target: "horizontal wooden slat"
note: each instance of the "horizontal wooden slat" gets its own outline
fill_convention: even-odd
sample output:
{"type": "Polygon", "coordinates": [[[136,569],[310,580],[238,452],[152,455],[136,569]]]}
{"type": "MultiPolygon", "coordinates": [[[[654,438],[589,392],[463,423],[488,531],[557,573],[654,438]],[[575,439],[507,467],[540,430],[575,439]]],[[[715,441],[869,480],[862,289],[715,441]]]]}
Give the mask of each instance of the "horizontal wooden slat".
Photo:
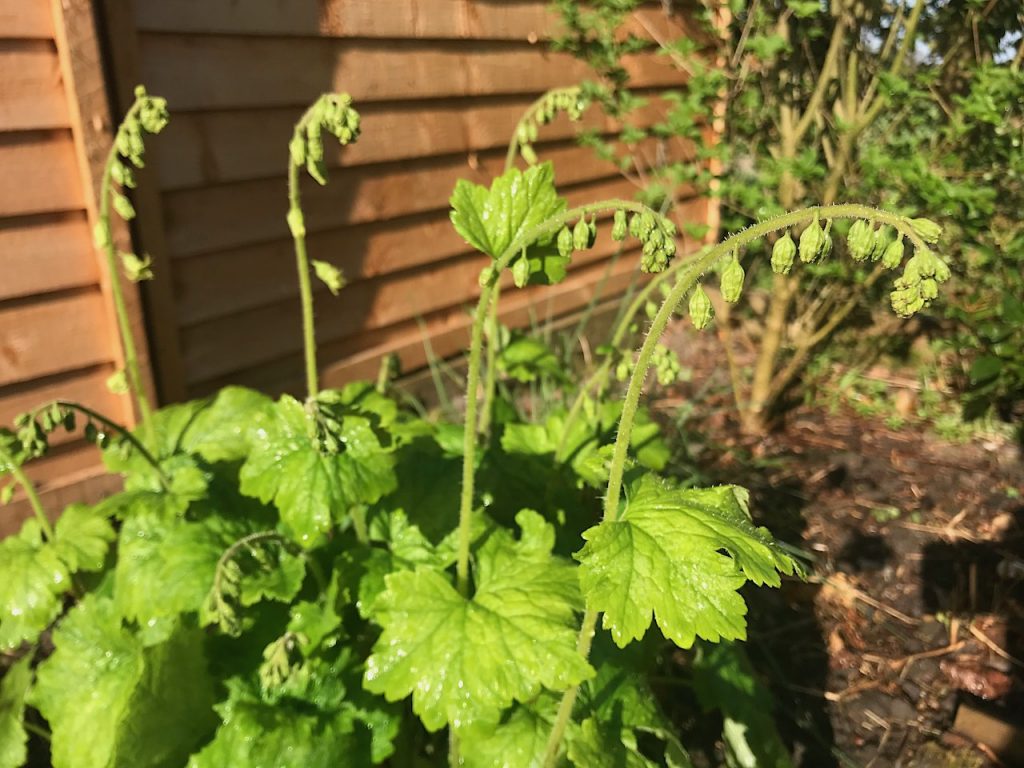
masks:
{"type": "MultiPolygon", "coordinates": [[[[472,304],[479,292],[478,273],[487,260],[471,254],[456,259],[348,286],[337,300],[325,295],[317,303],[318,339],[323,343],[355,334],[361,334],[459,304],[472,304]]],[[[288,354],[301,346],[298,301],[290,301],[238,313],[182,330],[182,342],[187,368],[196,378],[192,382],[218,376],[288,354]]],[[[594,250],[575,255],[573,271],[607,258],[618,250],[618,244],[602,236],[594,250]]],[[[682,209],[697,211],[703,208],[703,200],[693,200],[682,209]]],[[[626,258],[635,268],[637,259],[634,254],[626,258]]]]}
{"type": "MultiPolygon", "coordinates": [[[[186,326],[275,302],[296,299],[297,291],[292,240],[288,239],[180,260],[175,266],[174,276],[179,322],[186,326]]],[[[333,230],[311,236],[307,243],[309,252],[316,258],[326,259],[343,270],[349,282],[380,276],[442,261],[468,252],[468,246],[451,224],[446,206],[440,210],[389,221],[333,230]]],[[[566,197],[572,205],[620,196],[632,196],[633,190],[616,177],[574,186],[566,197]]]]}
{"type": "MultiPolygon", "coordinates": [[[[466,313],[457,312],[443,315],[423,328],[404,325],[389,329],[391,333],[383,342],[347,357],[344,361],[327,367],[321,376],[325,386],[340,386],[349,381],[372,378],[376,373],[383,354],[398,354],[403,372],[412,372],[428,365],[426,346],[423,340],[424,331],[430,335],[431,352],[439,358],[448,358],[467,349],[471,319],[466,313]]],[[[595,264],[580,270],[573,278],[545,293],[543,297],[507,295],[502,301],[500,316],[502,322],[511,327],[525,327],[540,313],[553,319],[566,312],[583,308],[599,288],[601,299],[622,294],[633,281],[642,281],[647,278],[636,273],[635,266],[623,261],[608,268],[608,264],[595,264]]]]}
{"type": "Polygon", "coordinates": [[[0,281],[0,301],[7,299],[98,284],[99,279],[98,268],[84,211],[54,216],[37,217],[16,220],[11,226],[0,219],[0,261],[3,277],[0,281]]]}
{"type": "Polygon", "coordinates": [[[85,206],[72,137],[67,130],[37,133],[0,135],[0,169],[4,169],[0,181],[0,217],[79,210],[85,206]]]}
{"type": "MultiPolygon", "coordinates": [[[[343,295],[335,300],[325,296],[317,305],[317,336],[324,342],[424,315],[460,303],[471,303],[479,292],[478,275],[488,258],[477,255],[468,255],[460,258],[372,281],[366,281],[346,287],[343,295]]],[[[182,340],[187,370],[199,380],[250,366],[262,360],[272,360],[301,347],[299,308],[297,301],[258,308],[183,330],[182,340]]],[[[576,255],[574,261],[583,264],[607,257],[613,243],[604,238],[600,249],[576,255]]]]}
{"type": "MultiPolygon", "coordinates": [[[[359,142],[346,148],[329,139],[325,146],[328,167],[344,167],[481,150],[507,146],[515,126],[535,96],[517,96],[494,100],[370,104],[361,109],[363,130],[359,142]]],[[[161,189],[172,190],[204,185],[281,176],[286,160],[286,146],[300,109],[273,109],[188,113],[174,117],[169,128],[153,146],[158,162],[161,189]]],[[[583,128],[611,132],[620,127],[596,109],[590,109],[581,123],[573,123],[563,116],[541,130],[544,142],[570,138],[583,128]]],[[[658,100],[654,100],[631,117],[632,125],[650,125],[663,115],[666,107],[658,100]]]]}
{"type": "MultiPolygon", "coordinates": [[[[174,277],[179,323],[187,326],[275,302],[295,300],[297,296],[293,243],[287,240],[218,252],[181,260],[175,264],[174,277]]],[[[307,242],[309,252],[316,258],[326,259],[342,268],[349,282],[383,275],[443,261],[468,252],[468,246],[452,226],[446,207],[436,211],[389,221],[343,228],[312,235],[307,242]]],[[[605,199],[615,195],[632,195],[632,190],[618,178],[575,186],[568,195],[572,204],[605,199]]]]}
{"type": "Polygon", "coordinates": [[[69,296],[65,295],[39,302],[0,307],[0,386],[110,361],[111,357],[109,327],[101,293],[95,290],[69,296]]]}
{"type": "Polygon", "coordinates": [[[53,21],[49,4],[38,0],[0,0],[0,37],[7,38],[52,39],[54,35],[53,21]]]}
{"type": "MultiPolygon", "coordinates": [[[[106,387],[106,380],[114,371],[113,365],[101,365],[82,372],[76,371],[64,376],[52,377],[37,385],[19,388],[13,395],[0,392],[0,426],[9,426],[17,414],[32,410],[58,399],[80,403],[120,423],[125,423],[126,396],[115,395],[106,387]]],[[[69,434],[62,428],[51,435],[51,445],[60,445],[79,439],[84,420],[79,418],[78,431],[69,434]]]]}
{"type": "MultiPolygon", "coordinates": [[[[189,325],[242,310],[297,297],[297,284],[292,240],[282,241],[209,254],[179,261],[174,268],[175,290],[180,323],[189,325]]],[[[410,268],[428,261],[440,261],[466,252],[466,243],[451,226],[447,209],[394,221],[350,227],[312,235],[307,242],[310,254],[342,267],[348,280],[371,277],[410,268]]]]}
{"type": "MultiPolygon", "coordinates": [[[[466,348],[471,318],[464,304],[457,303],[431,315],[390,326],[366,331],[338,341],[321,344],[320,353],[324,384],[332,387],[356,378],[369,378],[375,375],[379,357],[395,351],[402,356],[403,370],[409,372],[424,364],[424,334],[429,337],[436,353],[447,356],[466,348]]],[[[602,261],[574,269],[568,278],[559,286],[504,291],[501,306],[502,321],[519,328],[529,323],[531,306],[535,315],[538,307],[555,315],[585,305],[600,284],[603,296],[615,295],[636,278],[636,264],[621,258],[607,282],[608,265],[602,261]]],[[[190,390],[190,396],[203,396],[230,382],[241,382],[268,392],[298,392],[301,388],[301,356],[296,353],[223,377],[195,383],[190,390]]]]}
{"type": "MultiPolygon", "coordinates": [[[[0,131],[31,129],[64,128],[69,125],[68,110],[56,48],[52,41],[0,41],[0,131]]],[[[32,0],[19,0],[28,5],[38,5],[48,8],[48,4],[32,0]]],[[[0,35],[5,35],[1,7],[0,9],[0,35]]]]}
{"type": "MultiPolygon", "coordinates": [[[[344,225],[370,222],[444,208],[458,180],[463,178],[485,185],[502,172],[504,151],[480,153],[471,167],[464,157],[448,157],[362,169],[341,169],[332,174],[327,186],[322,188],[312,183],[304,185],[303,200],[307,229],[312,233],[344,225]]],[[[175,192],[164,196],[165,224],[168,249],[172,256],[187,256],[250,243],[266,242],[288,237],[284,216],[286,208],[286,184],[281,178],[175,192]]],[[[579,183],[609,174],[610,165],[598,159],[591,149],[567,144],[546,149],[541,157],[553,161],[559,185],[579,183]]]]}
{"type": "Polygon", "coordinates": [[[135,14],[139,28],[147,31],[341,37],[523,40],[543,33],[554,21],[546,2],[517,2],[513,0],[373,0],[357,2],[350,0],[253,0],[243,3],[232,0],[135,0],[135,14]]]}
{"type": "MultiPolygon", "coordinates": [[[[311,39],[297,45],[294,40],[264,38],[192,37],[140,34],[141,76],[153,92],[168,98],[172,111],[252,107],[295,106],[307,104],[324,91],[344,91],[363,102],[391,100],[542,92],[552,87],[574,83],[593,75],[582,63],[567,54],[553,53],[541,46],[472,42],[442,43],[391,41],[384,43],[311,39]]],[[[636,87],[679,84],[684,78],[664,57],[627,57],[623,62],[636,87]]]]}

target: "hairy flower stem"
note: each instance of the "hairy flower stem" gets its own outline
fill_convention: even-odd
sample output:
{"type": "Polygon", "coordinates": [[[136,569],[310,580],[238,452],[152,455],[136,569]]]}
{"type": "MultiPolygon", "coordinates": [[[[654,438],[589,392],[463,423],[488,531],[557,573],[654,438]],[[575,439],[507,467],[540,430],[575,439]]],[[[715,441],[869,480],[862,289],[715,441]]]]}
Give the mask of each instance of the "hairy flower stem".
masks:
{"type": "MultiPolygon", "coordinates": [[[[823,219],[857,218],[890,225],[908,237],[916,248],[926,249],[924,242],[916,235],[906,218],[854,203],[830,206],[818,206],[787,213],[756,224],[732,236],[692,261],[661,305],[646,335],[630,378],[619,423],[604,503],[603,522],[613,522],[618,519],[622,483],[631,436],[640,396],[654,350],[677,307],[703,274],[736,249],[770,233],[808,222],[816,215],[823,219]]],[[[543,764],[549,768],[555,764],[578,692],[578,686],[572,686],[563,696],[548,743],[543,764]]],[[[576,647],[588,655],[599,616],[596,611],[588,609],[584,615],[576,647]]]]}
{"type": "Polygon", "coordinates": [[[0,465],[7,465],[14,479],[22,488],[37,519],[44,537],[48,542],[54,539],[54,531],[34,484],[12,454],[0,443],[0,465]]]}
{"type": "Polygon", "coordinates": [[[579,88],[574,86],[559,88],[554,88],[544,93],[528,106],[517,123],[512,133],[512,137],[507,150],[505,162],[505,171],[514,166],[521,144],[519,139],[521,127],[530,121],[551,96],[562,93],[577,92],[579,88]]]}
{"type": "MultiPolygon", "coordinates": [[[[147,442],[153,443],[151,420],[152,410],[144,385],[134,336],[124,294],[112,232],[111,219],[112,176],[114,163],[119,162],[117,144],[113,143],[108,153],[101,181],[98,222],[103,234],[103,248],[122,349],[125,369],[131,391],[134,396],[144,436],[147,442]]],[[[143,103],[141,98],[137,98],[125,117],[126,122],[139,111],[143,103]]]]}
{"type": "Polygon", "coordinates": [[[34,414],[43,412],[54,405],[66,409],[76,411],[89,419],[100,423],[117,433],[130,444],[157,473],[163,488],[168,490],[170,481],[164,472],[155,456],[148,450],[144,443],[127,428],[101,413],[74,401],[56,400],[35,409],[34,414]]]}
{"type": "Polygon", "coordinates": [[[498,312],[501,289],[500,283],[496,283],[491,301],[486,335],[487,351],[487,357],[484,386],[484,398],[479,420],[478,432],[482,435],[486,435],[489,431],[497,382],[497,357],[499,338],[499,325],[498,312]]]}
{"type": "MultiPolygon", "coordinates": [[[[564,461],[568,438],[576,421],[579,417],[590,392],[594,391],[594,399],[599,401],[610,374],[614,359],[610,356],[604,360],[579,389],[564,422],[562,435],[555,455],[557,461],[564,461]]],[[[633,322],[652,294],[681,269],[689,264],[695,256],[685,259],[679,259],[664,271],[654,276],[636,295],[626,311],[619,320],[607,344],[613,349],[619,349],[633,322]]]]}
{"type": "Polygon", "coordinates": [[[523,233],[513,241],[491,266],[491,275],[482,289],[473,318],[466,391],[467,397],[464,421],[463,467],[458,530],[458,554],[456,564],[457,589],[464,596],[469,595],[469,562],[471,539],[471,528],[475,480],[478,416],[478,400],[481,376],[481,364],[484,329],[498,281],[505,270],[523,249],[540,239],[554,234],[569,221],[592,214],[620,209],[639,213],[651,210],[636,201],[608,200],[571,209],[550,218],[523,233]]]}
{"type": "MultiPolygon", "coordinates": [[[[288,194],[289,204],[288,219],[293,238],[300,293],[306,381],[308,398],[312,400],[316,398],[319,390],[312,288],[304,225],[295,226],[294,222],[303,220],[300,189],[300,167],[290,159],[288,165],[288,194]]],[[[313,110],[309,108],[295,125],[295,133],[303,132],[313,110]]]]}

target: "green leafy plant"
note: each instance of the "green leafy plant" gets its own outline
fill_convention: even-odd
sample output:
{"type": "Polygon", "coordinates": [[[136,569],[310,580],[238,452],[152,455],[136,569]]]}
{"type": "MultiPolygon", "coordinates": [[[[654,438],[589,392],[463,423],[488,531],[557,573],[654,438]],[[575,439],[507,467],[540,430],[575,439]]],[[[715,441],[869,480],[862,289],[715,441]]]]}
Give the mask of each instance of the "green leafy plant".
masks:
{"type": "MultiPolygon", "coordinates": [[[[696,193],[717,199],[726,233],[800,205],[857,199],[904,214],[916,210],[941,211],[958,222],[945,231],[941,245],[960,278],[942,314],[954,317],[962,332],[952,347],[966,351],[958,362],[974,413],[993,407],[1009,415],[1020,391],[1010,325],[1004,321],[1003,295],[1019,296],[1020,116],[1024,18],[1013,3],[848,2],[761,1],[703,2],[686,9],[666,3],[658,10],[636,0],[553,0],[565,30],[554,45],[588,63],[596,78],[583,89],[608,113],[620,119],[619,142],[591,132],[581,138],[623,168],[636,169],[641,198],[671,213],[678,202],[696,193]],[[657,52],[679,72],[686,85],[667,89],[633,89],[624,57],[639,51],[657,52]],[[665,21],[684,17],[685,37],[675,38],[665,21]],[[640,141],[659,143],[658,153],[635,150],[640,141]],[[695,145],[692,153],[678,153],[679,140],[695,145]]],[[[748,434],[761,435],[800,382],[800,374],[833,335],[866,321],[864,309],[878,296],[886,269],[884,240],[893,240],[891,230],[878,231],[879,248],[867,247],[866,224],[850,230],[839,221],[834,243],[849,259],[830,260],[791,274],[781,268],[792,241],[746,250],[742,266],[754,287],[768,295],[753,326],[756,356],[749,370],[741,362],[746,339],[731,324],[729,305],[720,303],[720,330],[741,425],[748,434]]],[[[888,261],[900,258],[894,244],[888,261]]]]}
{"type": "MultiPolygon", "coordinates": [[[[0,545],[0,646],[15,659],[0,688],[0,767],[23,765],[28,730],[50,739],[55,768],[79,766],[297,766],[444,763],[455,765],[689,765],[689,758],[650,687],[651,655],[631,653],[638,643],[686,647],[745,638],[743,584],[773,586],[801,571],[794,554],[752,521],[746,490],[734,485],[694,489],[665,474],[657,428],[639,405],[650,368],[669,374],[674,366],[658,339],[687,300],[694,323],[702,327],[712,319],[701,284],[719,266],[723,293],[738,301],[744,285],[738,257],[768,235],[806,226],[800,249],[804,262],[827,256],[831,223],[850,219],[889,227],[914,248],[891,295],[896,312],[911,313],[928,304],[949,271],[928,246],[934,224],[858,205],[820,206],[768,218],[685,260],[676,255],[676,226],[641,202],[610,200],[569,208],[555,189],[551,164],[509,169],[488,187],[459,182],[451,198],[453,226],[487,258],[471,332],[465,413],[461,425],[426,421],[389,396],[388,377],[335,389],[319,388],[312,323],[311,272],[340,290],[339,272],[307,257],[298,180],[302,169],[324,184],[324,133],[346,144],[358,136],[359,119],[346,96],[323,96],[299,119],[289,150],[289,210],[300,280],[308,391],[303,401],[229,386],[210,398],[147,411],[137,370],[127,375],[144,420],[132,431],[69,401],[45,405],[0,434],[0,470],[22,488],[37,515],[0,545]],[[610,351],[568,409],[552,409],[541,423],[504,417],[481,437],[480,406],[485,356],[526,378],[545,356],[521,340],[484,353],[503,277],[517,285],[556,283],[565,276],[575,252],[594,246],[601,214],[611,214],[611,237],[640,243],[640,270],[670,276],[645,285],[615,332],[621,342],[635,313],[661,291],[641,345],[627,363],[623,401],[607,401],[603,387],[623,357],[610,351]],[[72,505],[52,524],[24,468],[56,429],[77,429],[82,421],[125,489],[94,506],[72,505]]],[[[142,157],[141,134],[167,122],[162,103],[141,91],[122,132],[129,159],[142,157]]],[[[715,702],[714,677],[735,681],[740,660],[703,650],[702,702],[715,702]]],[[[727,722],[752,724],[749,741],[733,735],[733,749],[778,751],[758,720],[734,702],[727,722]]]]}

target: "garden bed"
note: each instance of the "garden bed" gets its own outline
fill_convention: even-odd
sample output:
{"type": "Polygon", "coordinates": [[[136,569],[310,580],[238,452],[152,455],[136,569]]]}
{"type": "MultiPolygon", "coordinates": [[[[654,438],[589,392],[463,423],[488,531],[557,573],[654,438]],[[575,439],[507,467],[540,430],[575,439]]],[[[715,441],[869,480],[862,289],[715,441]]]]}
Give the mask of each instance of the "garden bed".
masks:
{"type": "MultiPolygon", "coordinates": [[[[969,716],[979,711],[1009,722],[1019,740],[1024,717],[1024,583],[1021,554],[1024,549],[1024,464],[1019,447],[1005,437],[980,435],[964,443],[950,442],[921,425],[895,431],[883,418],[817,405],[800,407],[789,416],[783,428],[758,442],[737,436],[699,457],[698,464],[711,475],[741,476],[754,495],[753,509],[778,537],[814,553],[816,560],[809,583],[787,582],[781,591],[747,591],[752,616],[747,651],[773,691],[779,724],[802,766],[903,766],[916,765],[1016,765],[1021,756],[995,742],[1006,737],[996,727],[978,730],[969,716]]],[[[714,357],[691,351],[683,356],[694,365],[714,357]]],[[[722,407],[713,434],[730,425],[722,407]]],[[[711,388],[710,404],[729,395],[711,388]]],[[[672,346],[692,348],[692,335],[672,346]]],[[[701,391],[698,383],[684,397],[701,391]]]]}

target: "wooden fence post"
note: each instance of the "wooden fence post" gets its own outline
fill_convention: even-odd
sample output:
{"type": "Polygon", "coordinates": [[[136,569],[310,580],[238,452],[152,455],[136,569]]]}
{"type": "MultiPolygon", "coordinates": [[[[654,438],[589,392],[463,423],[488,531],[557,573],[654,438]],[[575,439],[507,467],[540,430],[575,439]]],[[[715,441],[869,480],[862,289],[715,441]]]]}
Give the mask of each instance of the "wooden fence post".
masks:
{"type": "MultiPolygon", "coordinates": [[[[98,217],[103,171],[113,136],[114,121],[108,98],[97,32],[91,0],[51,0],[57,49],[68,103],[70,121],[90,228],[95,227],[98,217]]],[[[124,365],[123,350],[117,335],[118,326],[111,297],[111,280],[121,280],[140,359],[144,384],[151,401],[155,396],[144,318],[138,288],[121,274],[110,274],[104,256],[96,249],[110,331],[115,337],[111,345],[119,369],[124,365]]],[[[132,251],[129,227],[115,215],[112,222],[115,246],[122,251],[132,251]]],[[[123,414],[134,422],[139,415],[127,399],[123,414]]]]}

